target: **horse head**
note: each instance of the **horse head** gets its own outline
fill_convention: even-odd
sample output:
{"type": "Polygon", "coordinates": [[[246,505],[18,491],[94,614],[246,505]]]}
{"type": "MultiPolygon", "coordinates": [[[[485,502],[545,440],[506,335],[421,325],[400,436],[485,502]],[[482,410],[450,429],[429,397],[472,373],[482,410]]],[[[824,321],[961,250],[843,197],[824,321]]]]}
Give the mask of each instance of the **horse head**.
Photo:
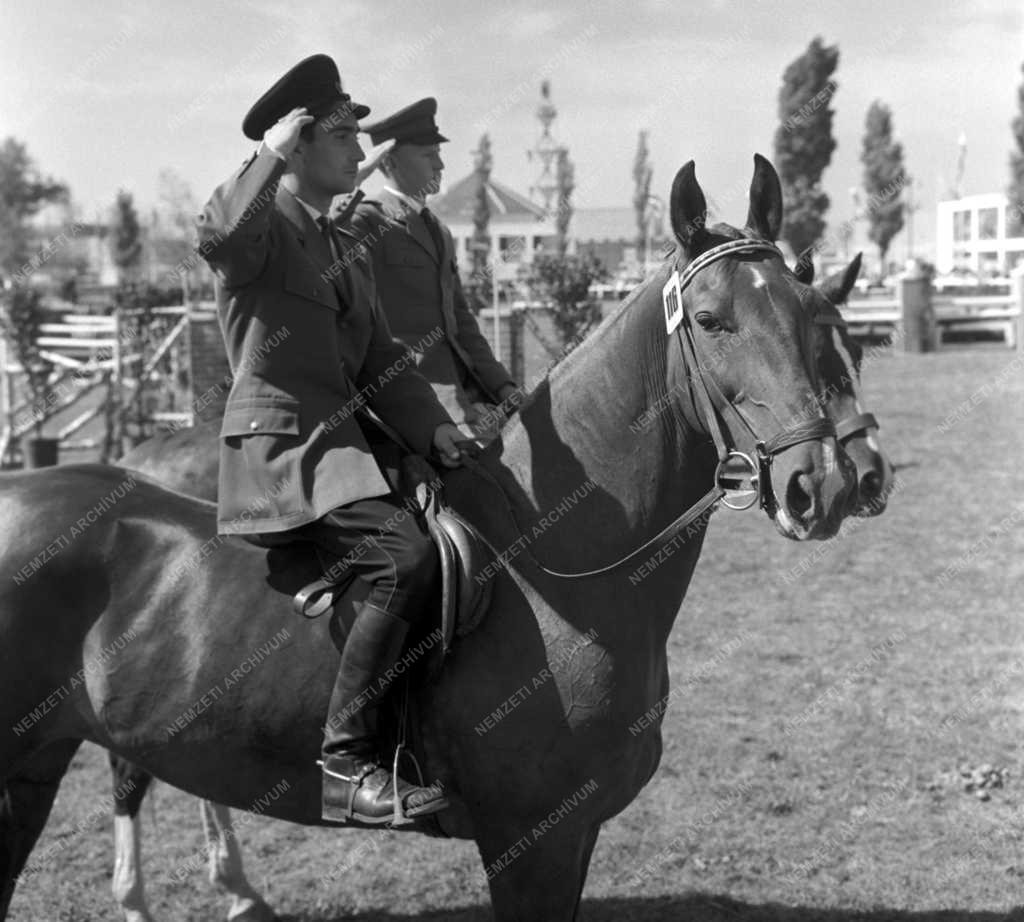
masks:
{"type": "MultiPolygon", "coordinates": [[[[891,462],[879,444],[878,423],[873,414],[865,411],[861,390],[861,370],[863,350],[851,336],[846,322],[838,308],[846,301],[862,266],[859,253],[845,269],[832,273],[811,291],[815,324],[817,362],[825,387],[823,402],[827,413],[835,422],[840,443],[856,467],[858,488],[851,513],[858,516],[874,516],[884,511],[894,483],[894,470],[891,462]]],[[[813,265],[805,252],[793,270],[797,280],[810,287],[814,278],[813,265]]]]}
{"type": "Polygon", "coordinates": [[[853,466],[838,444],[833,426],[816,400],[807,398],[820,392],[819,377],[812,361],[813,324],[775,242],[782,223],[782,190],[775,170],[766,159],[756,154],[746,226],[742,232],[726,224],[706,226],[706,199],[696,179],[692,160],[679,169],[671,190],[671,220],[678,247],[676,253],[680,309],[675,330],[681,348],[669,350],[668,385],[671,391],[692,394],[692,406],[683,412],[690,424],[714,438],[721,462],[728,451],[741,451],[748,459],[758,458],[760,500],[782,534],[798,540],[829,537],[836,534],[856,483],[853,466]],[[729,361],[713,361],[727,354],[729,361]]]}

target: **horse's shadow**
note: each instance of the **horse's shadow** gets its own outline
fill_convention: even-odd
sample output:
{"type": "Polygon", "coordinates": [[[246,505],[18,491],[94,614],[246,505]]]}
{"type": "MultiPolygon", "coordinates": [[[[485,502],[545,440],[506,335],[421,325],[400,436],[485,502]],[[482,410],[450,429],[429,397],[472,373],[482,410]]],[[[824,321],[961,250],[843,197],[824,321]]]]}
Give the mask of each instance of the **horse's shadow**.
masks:
{"type": "MultiPolygon", "coordinates": [[[[809,906],[791,906],[775,903],[752,904],[726,897],[702,893],[689,893],[677,897],[584,899],[580,912],[580,922],[709,922],[1024,922],[1024,908],[1018,908],[1008,913],[959,909],[916,911],[889,909],[860,910],[809,906]]],[[[281,916],[279,922],[414,922],[489,922],[493,917],[489,907],[475,906],[407,915],[373,910],[354,915],[318,918],[307,916],[281,916]]]]}

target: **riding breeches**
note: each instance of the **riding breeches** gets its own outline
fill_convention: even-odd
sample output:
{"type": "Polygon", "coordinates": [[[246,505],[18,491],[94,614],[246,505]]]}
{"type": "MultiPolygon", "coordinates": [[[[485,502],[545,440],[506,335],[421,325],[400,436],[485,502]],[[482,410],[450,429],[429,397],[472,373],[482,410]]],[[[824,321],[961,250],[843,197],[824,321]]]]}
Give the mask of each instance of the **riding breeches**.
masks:
{"type": "Polygon", "coordinates": [[[426,534],[409,505],[402,503],[395,493],[385,496],[361,500],[336,508],[320,519],[296,530],[296,534],[313,542],[337,558],[346,571],[359,576],[372,587],[366,603],[411,623],[427,612],[429,599],[439,573],[438,557],[431,538],[426,534]]]}

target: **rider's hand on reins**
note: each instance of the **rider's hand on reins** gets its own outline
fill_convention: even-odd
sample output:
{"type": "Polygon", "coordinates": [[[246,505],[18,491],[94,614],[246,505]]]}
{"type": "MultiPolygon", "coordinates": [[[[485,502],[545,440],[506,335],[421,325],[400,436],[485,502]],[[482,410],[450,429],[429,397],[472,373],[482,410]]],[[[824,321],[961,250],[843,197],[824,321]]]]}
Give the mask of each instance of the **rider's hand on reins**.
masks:
{"type": "Polygon", "coordinates": [[[433,439],[433,446],[438,459],[445,467],[452,468],[460,466],[462,462],[462,453],[458,444],[463,441],[463,436],[459,429],[452,423],[442,423],[435,431],[433,439]]]}

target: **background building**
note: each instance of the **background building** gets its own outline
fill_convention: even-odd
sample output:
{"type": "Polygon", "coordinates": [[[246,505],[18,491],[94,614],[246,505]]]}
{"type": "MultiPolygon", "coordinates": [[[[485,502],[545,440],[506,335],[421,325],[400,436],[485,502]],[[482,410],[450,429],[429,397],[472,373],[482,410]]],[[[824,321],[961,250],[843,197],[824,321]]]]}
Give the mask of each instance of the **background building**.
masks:
{"type": "Polygon", "coordinates": [[[937,208],[936,237],[936,268],[941,275],[961,270],[981,276],[1006,276],[1017,264],[1024,264],[1024,236],[1007,236],[1008,198],[1003,193],[986,193],[939,202],[937,208]]]}

